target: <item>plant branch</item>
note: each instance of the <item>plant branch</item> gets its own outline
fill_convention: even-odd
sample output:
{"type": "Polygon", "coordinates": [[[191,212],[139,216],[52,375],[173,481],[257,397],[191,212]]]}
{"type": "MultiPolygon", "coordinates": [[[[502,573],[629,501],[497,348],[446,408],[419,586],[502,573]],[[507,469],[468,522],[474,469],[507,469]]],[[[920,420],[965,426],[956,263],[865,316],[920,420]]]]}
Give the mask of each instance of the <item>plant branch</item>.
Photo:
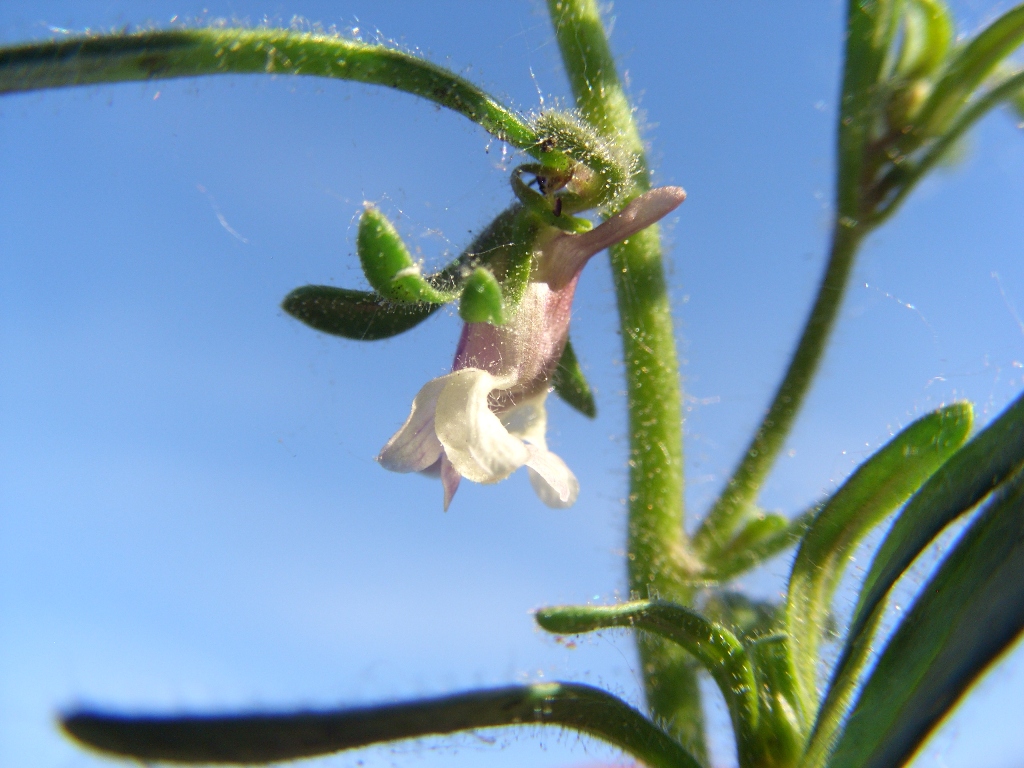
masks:
{"type": "Polygon", "coordinates": [[[866,232],[862,225],[841,219],[835,223],[830,258],[815,301],[793,356],[768,410],[722,494],[703,522],[694,539],[695,549],[704,556],[727,545],[735,528],[755,502],[761,486],[782,448],[824,354],[829,336],[837,318],[857,250],[866,232]]]}

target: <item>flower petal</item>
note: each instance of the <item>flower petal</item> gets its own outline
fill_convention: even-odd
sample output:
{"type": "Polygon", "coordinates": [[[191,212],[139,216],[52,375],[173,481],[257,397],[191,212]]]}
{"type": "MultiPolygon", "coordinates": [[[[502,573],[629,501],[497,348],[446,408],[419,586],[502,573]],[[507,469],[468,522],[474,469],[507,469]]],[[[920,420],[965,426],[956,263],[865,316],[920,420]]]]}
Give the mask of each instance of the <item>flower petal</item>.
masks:
{"type": "Polygon", "coordinates": [[[529,455],[526,465],[529,470],[530,482],[536,494],[547,506],[555,508],[569,508],[575,503],[579,492],[579,484],[577,478],[559,456],[536,445],[527,445],[529,455]]]}
{"type": "Polygon", "coordinates": [[[544,261],[540,276],[555,290],[567,285],[580,271],[589,259],[598,252],[633,235],[658,221],[677,207],[686,199],[686,193],[682,188],[667,186],[651,190],[637,197],[619,212],[588,232],[580,234],[560,233],[554,235],[544,248],[544,261]]]}
{"type": "Polygon", "coordinates": [[[527,448],[519,439],[509,434],[499,419],[489,408],[488,395],[502,384],[501,380],[484,371],[473,368],[464,368],[444,377],[445,385],[437,401],[434,428],[447,457],[459,474],[474,482],[485,483],[499,482],[527,462],[527,448]]]}
{"type": "Polygon", "coordinates": [[[443,376],[432,380],[422,387],[414,399],[410,415],[405,423],[386,444],[377,458],[378,462],[386,469],[397,472],[423,471],[438,461],[442,453],[442,446],[435,433],[434,416],[438,398],[445,386],[447,377],[443,376]]]}
{"type": "Polygon", "coordinates": [[[459,486],[461,476],[448,459],[443,452],[440,461],[440,475],[444,490],[444,501],[443,508],[446,513],[454,496],[459,486]]]}
{"type": "Polygon", "coordinates": [[[546,410],[544,405],[548,392],[544,390],[540,395],[522,401],[500,415],[500,420],[510,434],[542,448],[546,448],[546,410]]]}

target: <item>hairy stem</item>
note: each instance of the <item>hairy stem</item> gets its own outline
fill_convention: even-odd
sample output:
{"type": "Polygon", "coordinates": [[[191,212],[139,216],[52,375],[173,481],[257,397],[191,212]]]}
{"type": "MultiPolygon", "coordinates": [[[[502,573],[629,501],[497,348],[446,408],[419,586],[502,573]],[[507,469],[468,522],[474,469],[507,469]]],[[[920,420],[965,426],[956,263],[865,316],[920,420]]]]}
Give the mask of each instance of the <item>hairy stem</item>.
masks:
{"type": "MultiPolygon", "coordinates": [[[[685,605],[692,596],[684,583],[686,572],[696,569],[684,531],[681,387],[670,306],[661,258],[660,237],[655,226],[610,249],[620,319],[627,384],[630,440],[630,481],[628,539],[628,569],[630,592],[641,598],[662,597],[685,605]]],[[[632,181],[634,196],[650,187],[643,146],[628,100],[620,82],[595,0],[548,0],[548,7],[568,77],[582,116],[605,137],[630,153],[636,160],[636,171],[632,181]]],[[[689,655],[659,637],[637,635],[649,706],[656,717],[666,723],[691,751],[702,758],[705,754],[701,707],[695,668],[689,655]]]]}
{"type": "Polygon", "coordinates": [[[857,250],[866,232],[863,225],[840,218],[834,228],[830,258],[815,301],[783,380],[777,390],[769,408],[726,487],[695,536],[695,548],[703,555],[725,546],[739,523],[753,506],[760,488],[783,446],[822,359],[829,336],[837,318],[857,250]]]}
{"type": "Polygon", "coordinates": [[[695,537],[695,550],[703,557],[727,544],[736,527],[750,509],[793,424],[819,364],[838,313],[857,249],[872,226],[865,219],[865,182],[870,176],[869,147],[879,99],[884,91],[879,85],[886,59],[898,27],[899,0],[849,1],[847,5],[846,38],[837,137],[836,219],[829,262],[811,313],[783,380],[741,460],[695,537]]]}
{"type": "Polygon", "coordinates": [[[89,35],[0,49],[0,94],[14,92],[88,84],[240,73],[277,74],[329,77],[385,86],[419,96],[464,115],[504,141],[558,165],[561,159],[539,146],[537,135],[525,121],[473,84],[435,64],[394,48],[322,34],[303,33],[283,29],[197,28],[147,31],[129,34],[89,35]]]}

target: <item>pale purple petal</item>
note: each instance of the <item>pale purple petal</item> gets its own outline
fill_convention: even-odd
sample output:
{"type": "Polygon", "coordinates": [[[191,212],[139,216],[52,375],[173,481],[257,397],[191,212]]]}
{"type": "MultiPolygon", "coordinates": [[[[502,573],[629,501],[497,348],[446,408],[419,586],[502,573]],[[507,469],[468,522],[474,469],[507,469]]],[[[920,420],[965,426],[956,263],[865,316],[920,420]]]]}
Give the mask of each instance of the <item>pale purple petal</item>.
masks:
{"type": "Polygon", "coordinates": [[[440,474],[444,492],[444,510],[446,513],[459,486],[461,476],[448,459],[446,455],[442,453],[440,461],[440,474]]]}
{"type": "Polygon", "coordinates": [[[633,200],[621,211],[590,231],[582,234],[557,233],[544,247],[544,262],[541,279],[546,280],[555,291],[569,282],[576,276],[591,257],[605,248],[624,240],[655,223],[677,207],[685,200],[686,192],[680,187],[660,187],[643,194],[633,200]]]}
{"type": "Polygon", "coordinates": [[[526,464],[528,468],[531,484],[538,497],[548,506],[554,508],[567,508],[572,506],[578,497],[579,489],[579,481],[559,456],[538,446],[527,444],[529,454],[526,464]]]}
{"type": "Polygon", "coordinates": [[[432,380],[422,387],[414,400],[410,415],[405,423],[383,448],[376,460],[386,469],[397,472],[412,472],[426,470],[441,458],[442,446],[435,433],[434,415],[438,398],[445,385],[445,376],[432,380]]]}

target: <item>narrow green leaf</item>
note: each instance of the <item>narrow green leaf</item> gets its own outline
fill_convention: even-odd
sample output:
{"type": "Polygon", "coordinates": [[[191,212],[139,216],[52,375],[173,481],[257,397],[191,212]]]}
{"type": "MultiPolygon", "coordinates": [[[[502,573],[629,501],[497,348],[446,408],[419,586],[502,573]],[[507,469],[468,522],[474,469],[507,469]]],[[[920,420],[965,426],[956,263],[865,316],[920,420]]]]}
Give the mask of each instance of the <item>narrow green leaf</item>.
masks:
{"type": "Polygon", "coordinates": [[[282,301],[282,307],[288,314],[317,330],[350,339],[370,341],[392,337],[413,328],[439,308],[437,304],[417,304],[389,303],[377,294],[327,286],[307,285],[294,290],[282,301]]]}
{"type": "Polygon", "coordinates": [[[547,164],[567,166],[565,155],[540,142],[534,129],[498,101],[468,81],[431,62],[396,49],[320,33],[306,33],[283,29],[192,29],[150,30],[127,34],[73,36],[59,40],[0,48],[0,93],[100,83],[238,73],[282,74],[335,78],[385,86],[416,95],[464,115],[500,139],[532,154],[547,164]]]}
{"type": "Polygon", "coordinates": [[[911,424],[860,466],[831,498],[812,523],[797,554],[790,577],[787,604],[787,627],[790,638],[794,675],[803,711],[808,714],[817,711],[817,685],[818,649],[824,632],[833,594],[846,567],[849,553],[867,532],[905,501],[966,439],[972,423],[972,410],[969,404],[958,403],[929,414],[911,424]]]}
{"type": "Polygon", "coordinates": [[[144,761],[162,761],[196,764],[262,764],[326,754],[380,743],[493,727],[552,725],[588,734],[620,748],[652,768],[700,768],[700,764],[655,724],[618,698],[588,685],[551,683],[542,685],[516,686],[398,704],[320,712],[184,717],[132,717],[84,711],[71,713],[62,719],[62,728],[78,742],[103,752],[144,761]]]}
{"type": "Polygon", "coordinates": [[[924,175],[950,155],[971,127],[995,107],[1018,98],[1024,89],[1024,70],[1009,70],[1009,74],[1002,75],[984,92],[971,101],[953,120],[948,129],[926,146],[916,160],[903,163],[891,169],[879,183],[880,187],[890,191],[896,190],[869,220],[872,227],[877,226],[891,216],[924,175]]]}
{"type": "Polygon", "coordinates": [[[923,590],[890,640],[863,688],[827,767],[832,768],[897,768],[905,763],[976,678],[1017,638],[1024,627],[1024,488],[1024,473],[1017,473],[975,521],[923,590]]]}
{"type": "Polygon", "coordinates": [[[882,615],[881,611],[872,615],[868,623],[856,638],[849,634],[843,657],[836,666],[825,697],[818,712],[799,768],[823,768],[832,752],[837,737],[860,686],[862,672],[871,655],[871,642],[882,615]]]}
{"type": "Polygon", "coordinates": [[[562,634],[574,634],[614,627],[628,627],[652,633],[677,643],[695,657],[707,670],[719,686],[728,706],[741,751],[753,749],[753,738],[757,727],[758,707],[756,683],[752,666],[744,648],[732,632],[689,608],[662,601],[639,601],[612,606],[563,606],[540,609],[536,615],[537,623],[547,631],[562,634]]]}
{"type": "Polygon", "coordinates": [[[856,692],[864,665],[869,658],[874,634],[884,614],[885,596],[914,560],[945,527],[972,508],[995,488],[1024,464],[1024,396],[1021,396],[989,425],[945,462],[907,503],[876,553],[862,585],[845,645],[838,661],[811,738],[805,768],[817,768],[823,764],[856,692]]]}
{"type": "Polygon", "coordinates": [[[419,264],[413,260],[396,229],[380,210],[367,203],[360,220],[357,238],[357,250],[364,273],[371,286],[385,298],[395,302],[443,304],[453,300],[457,294],[453,292],[439,291],[422,276],[419,264]]]}
{"type": "Polygon", "coordinates": [[[949,523],[972,509],[998,485],[1024,466],[1024,399],[1024,394],[938,469],[905,506],[873,558],[860,590],[847,638],[829,685],[811,736],[805,768],[822,766],[851,704],[871,649],[871,642],[885,612],[885,598],[907,568],[949,523]]]}
{"type": "Polygon", "coordinates": [[[803,748],[801,725],[804,719],[799,710],[800,706],[789,662],[788,637],[777,634],[758,638],[747,646],[755,670],[760,709],[758,733],[760,748],[764,756],[757,764],[763,766],[794,766],[803,748]]]}
{"type": "Polygon", "coordinates": [[[552,379],[554,390],[567,404],[589,418],[596,418],[596,405],[592,391],[584,375],[571,344],[568,340],[552,379]]]}
{"type": "Polygon", "coordinates": [[[792,520],[780,515],[767,513],[747,524],[726,548],[706,558],[706,571],[701,576],[711,580],[724,581],[734,577],[752,568],[800,542],[815,513],[806,513],[792,520]]]}
{"type": "Polygon", "coordinates": [[[1002,482],[1024,464],[1024,394],[944,464],[914,496],[897,519],[875,555],[861,588],[851,627],[850,638],[858,633],[861,626],[906,569],[921,552],[949,523],[972,508],[1002,482]]]}
{"type": "Polygon", "coordinates": [[[941,133],[950,125],[956,115],[969,98],[1005,58],[1024,42],[1024,3],[1006,12],[981,32],[951,60],[931,94],[922,107],[916,121],[918,134],[925,136],[941,133]]]}
{"type": "Polygon", "coordinates": [[[462,291],[459,309],[459,313],[463,320],[472,323],[490,323],[494,325],[502,325],[507,321],[501,287],[491,271],[485,267],[477,267],[465,282],[462,291]]]}
{"type": "Polygon", "coordinates": [[[904,14],[903,40],[896,68],[897,73],[908,80],[912,80],[929,76],[943,63],[955,36],[955,25],[947,4],[941,0],[906,0],[904,14]]]}

